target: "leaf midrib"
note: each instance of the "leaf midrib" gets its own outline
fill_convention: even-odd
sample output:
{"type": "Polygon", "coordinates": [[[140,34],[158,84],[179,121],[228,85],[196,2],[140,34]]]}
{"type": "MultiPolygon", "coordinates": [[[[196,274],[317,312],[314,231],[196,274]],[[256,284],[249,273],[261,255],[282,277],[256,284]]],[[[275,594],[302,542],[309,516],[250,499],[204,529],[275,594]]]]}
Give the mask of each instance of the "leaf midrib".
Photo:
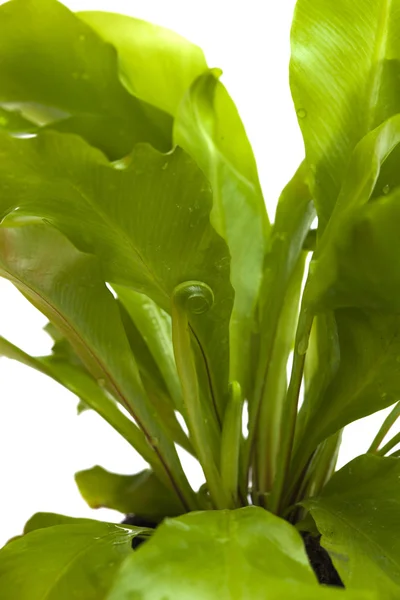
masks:
{"type": "Polygon", "coordinates": [[[169,302],[169,297],[159,280],[143,257],[131,238],[123,228],[103,210],[101,208],[98,204],[92,201],[89,195],[84,192],[78,185],[69,181],[72,188],[89,206],[103,221],[108,227],[111,226],[116,233],[117,237],[121,237],[127,241],[128,245],[133,251],[149,276],[163,297],[166,297],[169,302]]]}

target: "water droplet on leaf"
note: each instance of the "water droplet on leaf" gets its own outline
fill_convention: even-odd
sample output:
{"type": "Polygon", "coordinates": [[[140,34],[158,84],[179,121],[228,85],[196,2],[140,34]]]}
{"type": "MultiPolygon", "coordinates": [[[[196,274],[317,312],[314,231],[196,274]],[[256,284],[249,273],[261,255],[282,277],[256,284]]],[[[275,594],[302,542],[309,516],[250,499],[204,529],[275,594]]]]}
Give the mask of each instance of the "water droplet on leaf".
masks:
{"type": "Polygon", "coordinates": [[[299,355],[303,355],[306,354],[308,347],[308,340],[306,337],[299,342],[297,350],[299,355]]]}
{"type": "Polygon", "coordinates": [[[382,191],[384,195],[385,195],[389,194],[390,190],[391,189],[389,184],[388,184],[384,186],[382,191]]]}
{"type": "Polygon", "coordinates": [[[304,108],[300,108],[297,112],[297,115],[299,119],[303,119],[307,117],[307,112],[304,108]]]}

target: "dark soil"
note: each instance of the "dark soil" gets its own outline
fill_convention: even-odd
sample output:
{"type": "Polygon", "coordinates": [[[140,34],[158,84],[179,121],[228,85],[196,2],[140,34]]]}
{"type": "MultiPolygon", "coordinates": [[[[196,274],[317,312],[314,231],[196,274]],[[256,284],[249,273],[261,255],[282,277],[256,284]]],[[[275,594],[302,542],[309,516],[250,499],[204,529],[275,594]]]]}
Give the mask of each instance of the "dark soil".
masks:
{"type": "Polygon", "coordinates": [[[309,533],[302,531],[302,535],[308,557],[315,573],[320,583],[322,584],[340,587],[345,587],[339,575],[335,568],[327,551],[320,544],[320,536],[313,536],[309,533]]]}

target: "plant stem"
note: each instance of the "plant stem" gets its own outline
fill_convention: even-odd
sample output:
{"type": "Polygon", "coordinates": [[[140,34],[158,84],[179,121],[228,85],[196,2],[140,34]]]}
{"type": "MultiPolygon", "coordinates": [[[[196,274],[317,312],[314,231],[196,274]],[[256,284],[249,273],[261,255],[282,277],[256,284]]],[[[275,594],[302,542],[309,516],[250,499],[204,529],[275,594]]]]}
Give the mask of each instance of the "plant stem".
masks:
{"type": "Polygon", "coordinates": [[[379,430],[370,447],[367,452],[370,453],[377,453],[380,445],[386,436],[389,431],[396,421],[400,415],[400,401],[394,407],[385,420],[379,430]]]}
{"type": "Polygon", "coordinates": [[[216,509],[229,508],[231,503],[229,497],[224,488],[221,477],[215,462],[212,446],[212,436],[209,422],[204,417],[200,399],[199,388],[190,335],[190,326],[187,313],[193,310],[198,314],[206,311],[212,304],[212,292],[206,285],[200,282],[187,282],[176,287],[172,297],[172,333],[174,352],[179,376],[181,381],[185,406],[188,419],[188,426],[198,458],[203,468],[211,498],[216,509]],[[200,300],[204,300],[203,305],[200,300]]]}
{"type": "Polygon", "coordinates": [[[311,497],[319,494],[334,472],[336,465],[342,437],[342,430],[341,430],[330,437],[323,442],[317,450],[314,461],[313,462],[311,475],[304,497],[299,497],[298,501],[304,500],[307,497],[311,497]]]}
{"type": "Polygon", "coordinates": [[[279,458],[281,429],[282,410],[287,388],[287,361],[294,342],[294,334],[298,317],[300,291],[304,270],[306,253],[303,251],[292,274],[279,320],[270,366],[267,376],[261,403],[257,444],[258,493],[263,500],[263,506],[267,508],[266,501],[271,491],[279,458]]]}
{"type": "Polygon", "coordinates": [[[279,513],[281,507],[282,493],[284,489],[286,480],[289,474],[289,470],[294,438],[297,416],[299,395],[301,386],[308,343],[312,325],[313,317],[306,308],[302,306],[300,313],[296,335],[294,357],[290,381],[283,410],[281,434],[280,457],[270,499],[269,508],[273,513],[279,513]]]}
{"type": "Polygon", "coordinates": [[[400,433],[398,433],[384,446],[379,450],[378,449],[377,454],[380,456],[384,456],[398,444],[400,443],[400,433]]]}
{"type": "Polygon", "coordinates": [[[239,504],[238,500],[239,466],[240,449],[242,437],[242,425],[243,399],[240,384],[236,381],[231,383],[230,390],[230,399],[225,412],[222,434],[221,451],[221,474],[223,486],[232,499],[233,506],[237,507],[239,504]]]}

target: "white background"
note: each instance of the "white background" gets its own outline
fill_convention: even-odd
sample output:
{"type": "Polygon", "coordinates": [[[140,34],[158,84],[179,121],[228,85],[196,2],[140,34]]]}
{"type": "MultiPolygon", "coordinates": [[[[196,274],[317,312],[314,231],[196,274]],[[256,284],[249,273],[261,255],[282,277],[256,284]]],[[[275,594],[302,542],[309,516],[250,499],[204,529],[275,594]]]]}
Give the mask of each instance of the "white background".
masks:
{"type": "MultiPolygon", "coordinates": [[[[303,157],[303,147],[290,96],[288,81],[289,41],[290,26],[295,0],[272,2],[257,0],[238,1],[208,0],[193,2],[185,0],[70,0],[64,3],[73,10],[96,9],[120,12],[148,20],[175,30],[203,48],[210,66],[220,67],[224,70],[223,80],[238,106],[255,152],[268,209],[273,217],[277,197],[303,157]]],[[[76,417],[76,398],[46,377],[5,359],[0,359],[0,546],[12,536],[20,533],[26,520],[36,511],[46,511],[111,520],[120,519],[120,515],[107,510],[91,511],[80,497],[73,480],[74,472],[99,464],[115,472],[132,473],[142,468],[144,463],[128,444],[91,410],[76,417]]],[[[51,341],[41,329],[47,321],[7,282],[0,280],[0,334],[30,353],[40,355],[50,351],[51,341]]],[[[346,430],[339,463],[343,464],[367,448],[385,412],[354,423],[346,430]]],[[[193,482],[198,482],[201,476],[197,467],[189,461],[188,468],[193,482]]]]}

